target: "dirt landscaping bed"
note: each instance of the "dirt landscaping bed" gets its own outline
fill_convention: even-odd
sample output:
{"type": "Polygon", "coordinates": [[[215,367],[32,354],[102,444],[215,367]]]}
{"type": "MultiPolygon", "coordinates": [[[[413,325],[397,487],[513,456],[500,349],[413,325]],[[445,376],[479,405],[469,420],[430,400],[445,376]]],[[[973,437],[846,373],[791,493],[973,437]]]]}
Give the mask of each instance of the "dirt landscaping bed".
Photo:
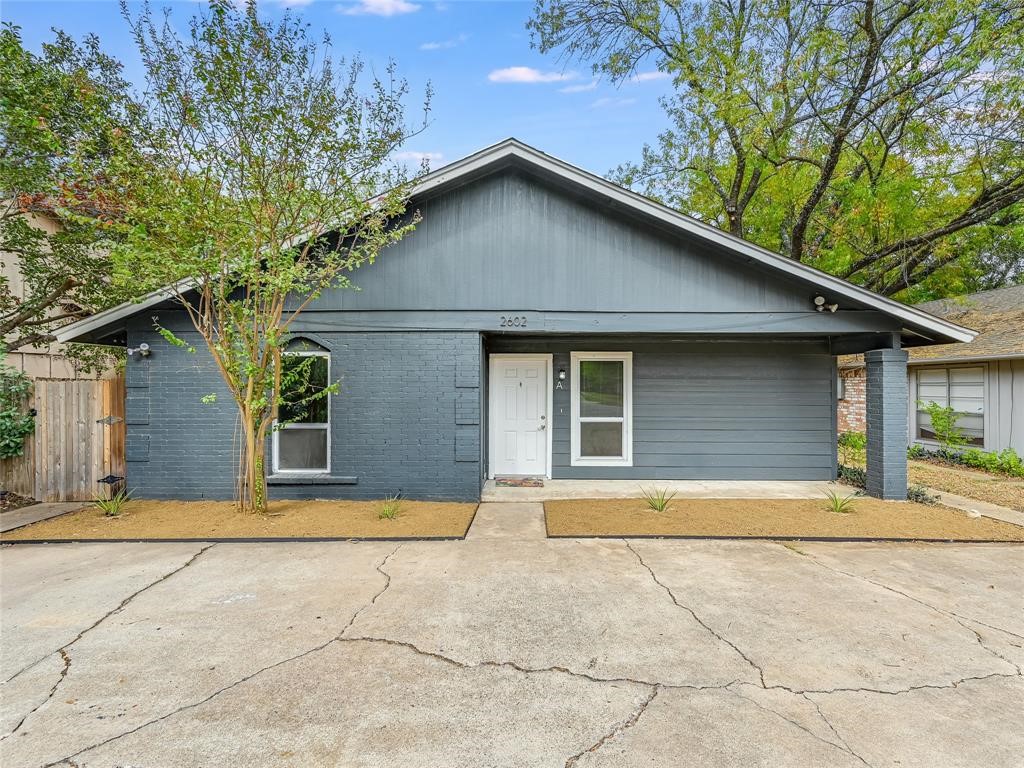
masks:
{"type": "Polygon", "coordinates": [[[1024,541],[1024,527],[984,517],[972,517],[961,511],[938,505],[931,506],[907,502],[886,502],[869,498],[856,498],[851,514],[838,514],[825,510],[825,499],[678,499],[664,513],[650,510],[643,499],[602,499],[549,501],[544,504],[548,535],[554,537],[696,537],[903,540],[946,541],[1024,541]]]}
{"type": "Polygon", "coordinates": [[[1024,511],[1024,479],[1004,476],[959,467],[949,464],[940,464],[915,460],[907,463],[910,483],[926,485],[937,490],[1011,508],[1020,511],[1024,511]]]}
{"type": "Polygon", "coordinates": [[[108,518],[98,509],[91,507],[1,534],[0,541],[7,542],[31,540],[72,541],[122,539],[141,540],[189,539],[200,540],[235,539],[324,539],[463,538],[478,507],[473,503],[403,501],[395,519],[379,519],[381,503],[372,501],[271,501],[269,513],[264,515],[237,512],[232,502],[212,501],[139,501],[128,502],[123,515],[108,518]]]}

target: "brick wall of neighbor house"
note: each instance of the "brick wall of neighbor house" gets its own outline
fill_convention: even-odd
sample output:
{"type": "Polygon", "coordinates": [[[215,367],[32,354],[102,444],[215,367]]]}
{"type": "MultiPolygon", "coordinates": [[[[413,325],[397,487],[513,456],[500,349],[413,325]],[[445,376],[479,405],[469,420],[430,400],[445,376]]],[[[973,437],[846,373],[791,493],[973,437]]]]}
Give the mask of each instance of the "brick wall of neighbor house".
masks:
{"type": "MultiPolygon", "coordinates": [[[[270,485],[270,498],[379,498],[386,493],[400,492],[410,499],[478,500],[481,480],[480,427],[480,335],[475,332],[318,332],[307,337],[331,349],[331,380],[341,380],[341,393],[331,398],[331,474],[314,485],[270,485]]],[[[233,496],[236,448],[236,408],[201,340],[180,312],[160,312],[160,322],[196,348],[196,353],[168,344],[153,329],[149,317],[135,319],[129,327],[129,347],[147,341],[153,350],[148,358],[131,357],[127,369],[128,485],[139,498],[227,499],[233,496]],[[202,396],[216,393],[216,404],[203,404],[202,396]]]]}
{"type": "Polygon", "coordinates": [[[837,401],[837,428],[840,433],[849,431],[865,433],[866,429],[866,379],[864,367],[839,369],[839,376],[844,380],[845,390],[845,398],[837,401]]]}

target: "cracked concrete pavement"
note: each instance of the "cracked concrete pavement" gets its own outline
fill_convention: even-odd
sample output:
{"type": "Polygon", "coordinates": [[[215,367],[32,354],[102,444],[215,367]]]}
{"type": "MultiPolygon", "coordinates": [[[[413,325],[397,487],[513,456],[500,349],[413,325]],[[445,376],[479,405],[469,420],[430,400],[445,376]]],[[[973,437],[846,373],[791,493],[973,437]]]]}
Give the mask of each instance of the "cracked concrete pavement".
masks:
{"type": "Polygon", "coordinates": [[[897,545],[641,540],[545,540],[482,536],[456,542],[243,544],[101,544],[4,547],[0,552],[0,733],[0,764],[7,766],[412,766],[865,766],[1018,766],[1024,750],[1024,676],[1024,548],[1010,545],[897,545]]]}

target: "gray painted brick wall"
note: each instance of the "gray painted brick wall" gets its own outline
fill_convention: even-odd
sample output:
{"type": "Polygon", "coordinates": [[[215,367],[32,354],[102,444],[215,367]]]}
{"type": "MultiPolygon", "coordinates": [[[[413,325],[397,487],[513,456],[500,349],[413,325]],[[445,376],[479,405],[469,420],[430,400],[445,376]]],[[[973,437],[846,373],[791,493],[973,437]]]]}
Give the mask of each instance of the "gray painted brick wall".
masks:
{"type": "Polygon", "coordinates": [[[907,367],[908,353],[904,350],[884,349],[865,352],[866,372],[867,477],[866,489],[868,494],[879,498],[905,500],[907,492],[907,452],[908,440],[907,409],[908,394],[907,367]]]}
{"type": "MultiPolygon", "coordinates": [[[[331,350],[331,380],[341,379],[341,393],[331,399],[331,475],[314,485],[271,485],[270,498],[376,498],[399,491],[408,498],[477,500],[480,488],[480,335],[475,332],[364,332],[358,333],[316,333],[316,340],[331,350]],[[355,484],[342,484],[340,478],[356,478],[355,484]]],[[[154,331],[150,317],[136,319],[129,328],[129,346],[148,341],[153,351],[148,358],[131,357],[127,373],[128,485],[139,498],[227,499],[233,496],[236,429],[236,408],[202,342],[182,312],[160,312],[160,322],[196,348],[195,355],[167,343],[154,331]],[[202,396],[217,393],[217,404],[202,404],[202,396]]]]}

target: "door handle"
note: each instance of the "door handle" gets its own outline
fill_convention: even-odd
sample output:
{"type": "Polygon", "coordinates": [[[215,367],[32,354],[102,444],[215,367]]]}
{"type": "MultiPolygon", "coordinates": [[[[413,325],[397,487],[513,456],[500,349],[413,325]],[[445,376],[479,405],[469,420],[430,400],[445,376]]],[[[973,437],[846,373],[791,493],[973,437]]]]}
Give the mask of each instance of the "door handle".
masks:
{"type": "Polygon", "coordinates": [[[538,427],[538,431],[542,431],[546,429],[547,425],[544,423],[543,423],[538,427]]]}

